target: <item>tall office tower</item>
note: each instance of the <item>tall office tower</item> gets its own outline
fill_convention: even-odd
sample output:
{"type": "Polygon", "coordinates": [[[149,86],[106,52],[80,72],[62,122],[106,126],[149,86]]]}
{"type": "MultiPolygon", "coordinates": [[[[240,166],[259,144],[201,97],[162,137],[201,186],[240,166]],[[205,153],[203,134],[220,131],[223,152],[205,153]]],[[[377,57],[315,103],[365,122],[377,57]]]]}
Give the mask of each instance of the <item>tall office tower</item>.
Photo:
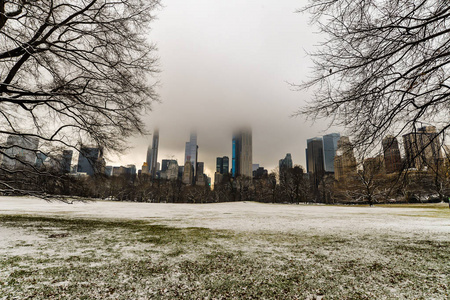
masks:
{"type": "Polygon", "coordinates": [[[292,158],[290,153],[287,153],[284,159],[280,159],[279,162],[279,169],[280,171],[285,169],[289,169],[293,167],[293,163],[292,158]]]}
{"type": "Polygon", "coordinates": [[[198,154],[197,136],[195,132],[191,132],[190,137],[190,141],[186,142],[185,151],[185,164],[188,160],[192,164],[193,168],[194,176],[195,177],[197,173],[196,170],[198,154]]]}
{"type": "Polygon", "coordinates": [[[233,135],[232,146],[232,176],[235,177],[242,175],[250,177],[252,176],[252,134],[251,129],[245,129],[237,132],[233,135]]]}
{"type": "Polygon", "coordinates": [[[136,176],[136,173],[137,169],[135,165],[133,164],[129,164],[126,166],[127,174],[128,174],[132,176],[136,176]]]}
{"type": "Polygon", "coordinates": [[[2,148],[3,154],[2,165],[3,167],[11,170],[14,169],[27,167],[31,167],[35,166],[36,162],[37,155],[36,155],[39,142],[39,139],[35,137],[31,137],[16,135],[8,135],[6,144],[2,148]]]}
{"type": "Polygon", "coordinates": [[[202,162],[198,162],[197,165],[196,186],[197,185],[203,186],[206,185],[204,171],[204,163],[202,162]]]}
{"type": "Polygon", "coordinates": [[[44,167],[44,163],[48,157],[47,155],[43,153],[38,151],[36,154],[36,168],[38,168],[39,169],[44,167]]]}
{"type": "Polygon", "coordinates": [[[440,149],[441,148],[439,136],[434,126],[428,126],[417,129],[417,131],[403,135],[403,137],[406,159],[409,167],[414,167],[419,170],[422,170],[429,167],[434,168],[439,165],[439,161],[442,157],[440,149]]]}
{"type": "Polygon", "coordinates": [[[149,171],[149,167],[147,163],[148,162],[144,162],[141,168],[141,175],[145,175],[144,174],[148,176],[149,173],[150,175],[149,171]]]}
{"type": "Polygon", "coordinates": [[[113,166],[105,166],[105,175],[110,176],[114,175],[113,174],[113,166]]]}
{"type": "Polygon", "coordinates": [[[337,148],[334,165],[335,171],[335,179],[339,181],[344,179],[355,174],[356,174],[356,168],[357,166],[353,151],[353,146],[350,142],[349,138],[343,135],[338,141],[337,148]]]}
{"type": "Polygon", "coordinates": [[[176,160],[170,160],[170,162],[167,170],[166,171],[166,175],[168,180],[177,180],[178,178],[178,172],[179,168],[178,164],[176,160]]]}
{"type": "Polygon", "coordinates": [[[216,160],[216,172],[220,173],[218,174],[223,174],[223,158],[221,157],[217,157],[216,160]]]}
{"type": "Polygon", "coordinates": [[[229,157],[225,156],[222,159],[222,171],[223,173],[221,174],[228,174],[229,172],[229,157]]]}
{"type": "Polygon", "coordinates": [[[217,157],[216,160],[216,172],[218,172],[220,174],[227,174],[229,171],[229,158],[226,156],[222,157],[217,157]]]}
{"type": "Polygon", "coordinates": [[[103,173],[102,169],[103,157],[103,152],[101,148],[95,147],[90,147],[82,146],[79,155],[78,159],[77,172],[82,173],[86,173],[91,176],[98,173],[103,173]]]}
{"type": "Polygon", "coordinates": [[[158,151],[159,143],[159,130],[156,128],[154,131],[153,136],[152,145],[151,149],[149,146],[147,153],[147,162],[149,169],[150,175],[151,173],[152,178],[156,178],[156,172],[158,171],[157,162],[158,151]]]}
{"type": "Polygon", "coordinates": [[[324,160],[324,164],[325,172],[335,173],[334,172],[334,159],[336,154],[337,148],[337,143],[340,137],[340,133],[332,133],[323,136],[323,144],[324,160]]]}
{"type": "Polygon", "coordinates": [[[189,185],[192,185],[194,181],[194,169],[191,162],[190,161],[186,161],[184,168],[182,180],[182,183],[189,185]]]}
{"type": "Polygon", "coordinates": [[[402,167],[401,157],[398,143],[397,138],[391,135],[389,135],[382,139],[382,143],[384,158],[384,162],[387,175],[388,174],[397,172],[401,171],[402,167]]]}
{"type": "Polygon", "coordinates": [[[319,174],[323,175],[324,171],[325,171],[324,167],[323,150],[323,142],[322,138],[318,137],[316,137],[307,140],[307,159],[308,173],[313,174],[319,174]]]}
{"type": "Polygon", "coordinates": [[[71,166],[73,154],[73,150],[63,150],[62,158],[61,163],[61,169],[63,173],[70,173],[71,171],[71,166]]]}
{"type": "Polygon", "coordinates": [[[163,159],[162,162],[161,172],[164,172],[168,170],[170,163],[173,160],[167,159],[163,159]]]}

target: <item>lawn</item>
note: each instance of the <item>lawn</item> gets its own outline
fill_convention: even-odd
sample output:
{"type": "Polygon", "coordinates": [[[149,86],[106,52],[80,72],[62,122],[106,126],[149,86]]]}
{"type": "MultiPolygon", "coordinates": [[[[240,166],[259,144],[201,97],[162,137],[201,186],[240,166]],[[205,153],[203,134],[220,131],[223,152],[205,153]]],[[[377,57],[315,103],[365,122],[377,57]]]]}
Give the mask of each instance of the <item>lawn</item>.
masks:
{"type": "Polygon", "coordinates": [[[231,299],[450,299],[450,214],[439,204],[434,207],[343,207],[308,205],[274,205],[254,203],[237,203],[194,205],[150,204],[106,202],[78,203],[70,205],[26,198],[0,198],[0,299],[231,299]]]}

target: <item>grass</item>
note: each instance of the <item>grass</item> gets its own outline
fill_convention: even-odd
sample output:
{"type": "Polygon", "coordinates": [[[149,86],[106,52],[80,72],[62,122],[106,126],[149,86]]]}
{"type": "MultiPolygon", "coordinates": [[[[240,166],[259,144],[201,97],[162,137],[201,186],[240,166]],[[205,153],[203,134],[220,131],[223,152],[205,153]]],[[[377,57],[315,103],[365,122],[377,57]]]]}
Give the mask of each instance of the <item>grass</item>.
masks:
{"type": "Polygon", "coordinates": [[[313,299],[321,295],[326,299],[449,299],[450,241],[433,236],[420,235],[406,236],[375,232],[346,234],[342,233],[331,234],[313,231],[296,234],[276,234],[269,232],[239,232],[198,228],[174,228],[143,221],[127,221],[38,217],[0,215],[0,226],[23,231],[14,244],[0,247],[0,299],[243,299],[313,299]]]}

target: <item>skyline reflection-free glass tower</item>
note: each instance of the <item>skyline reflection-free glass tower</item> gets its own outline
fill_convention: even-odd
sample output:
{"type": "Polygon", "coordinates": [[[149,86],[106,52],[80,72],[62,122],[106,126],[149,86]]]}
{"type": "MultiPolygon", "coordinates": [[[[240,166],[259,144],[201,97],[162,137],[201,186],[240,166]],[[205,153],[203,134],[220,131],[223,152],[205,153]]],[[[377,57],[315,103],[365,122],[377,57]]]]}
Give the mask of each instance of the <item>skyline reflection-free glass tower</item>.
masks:
{"type": "Polygon", "coordinates": [[[242,175],[249,177],[252,177],[252,134],[251,129],[247,128],[248,129],[243,129],[234,133],[232,141],[232,176],[235,177],[242,175]]]}
{"type": "Polygon", "coordinates": [[[159,130],[155,128],[153,135],[152,147],[150,148],[149,146],[147,153],[147,163],[149,170],[150,175],[151,173],[152,178],[156,178],[156,172],[158,171],[157,162],[158,151],[159,141],[159,130]]]}
{"type": "Polygon", "coordinates": [[[193,168],[193,174],[194,178],[196,177],[197,173],[197,168],[198,150],[197,139],[197,135],[195,132],[191,132],[190,135],[190,141],[186,142],[185,149],[185,163],[189,161],[192,164],[193,168]]]}
{"type": "Polygon", "coordinates": [[[340,134],[338,133],[330,133],[332,134],[327,134],[322,137],[323,139],[323,144],[324,164],[325,172],[329,172],[334,173],[334,161],[337,149],[337,145],[338,141],[340,138],[340,134]]]}

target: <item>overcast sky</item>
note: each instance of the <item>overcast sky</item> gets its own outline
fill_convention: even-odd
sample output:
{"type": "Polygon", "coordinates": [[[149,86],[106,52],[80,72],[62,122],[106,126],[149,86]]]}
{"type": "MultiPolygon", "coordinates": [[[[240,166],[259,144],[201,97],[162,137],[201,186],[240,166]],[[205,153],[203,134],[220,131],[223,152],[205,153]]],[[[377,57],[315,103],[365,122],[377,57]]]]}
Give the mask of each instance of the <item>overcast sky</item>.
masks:
{"type": "MultiPolygon", "coordinates": [[[[213,178],[216,156],[231,156],[232,132],[235,127],[251,125],[253,133],[253,163],[258,163],[270,171],[278,165],[278,160],[291,152],[294,164],[305,166],[305,155],[306,139],[334,131],[326,129],[326,124],[312,124],[303,117],[289,117],[311,97],[306,91],[293,91],[288,83],[300,83],[308,78],[312,64],[306,52],[314,49],[321,38],[308,23],[309,15],[294,12],[305,5],[306,1],[276,0],[241,1],[235,0],[164,0],[162,9],[156,12],[158,17],[149,36],[150,40],[157,44],[161,73],[159,77],[161,85],[158,89],[162,102],[153,105],[153,111],[143,117],[149,130],[158,127],[160,131],[160,141],[158,160],[174,157],[180,165],[184,163],[184,149],[190,130],[196,129],[198,134],[198,161],[205,161],[206,173],[213,178]]],[[[147,148],[152,136],[131,138],[130,143],[134,147],[119,158],[112,158],[109,164],[117,165],[135,164],[139,170],[146,157],[147,148]]]]}

